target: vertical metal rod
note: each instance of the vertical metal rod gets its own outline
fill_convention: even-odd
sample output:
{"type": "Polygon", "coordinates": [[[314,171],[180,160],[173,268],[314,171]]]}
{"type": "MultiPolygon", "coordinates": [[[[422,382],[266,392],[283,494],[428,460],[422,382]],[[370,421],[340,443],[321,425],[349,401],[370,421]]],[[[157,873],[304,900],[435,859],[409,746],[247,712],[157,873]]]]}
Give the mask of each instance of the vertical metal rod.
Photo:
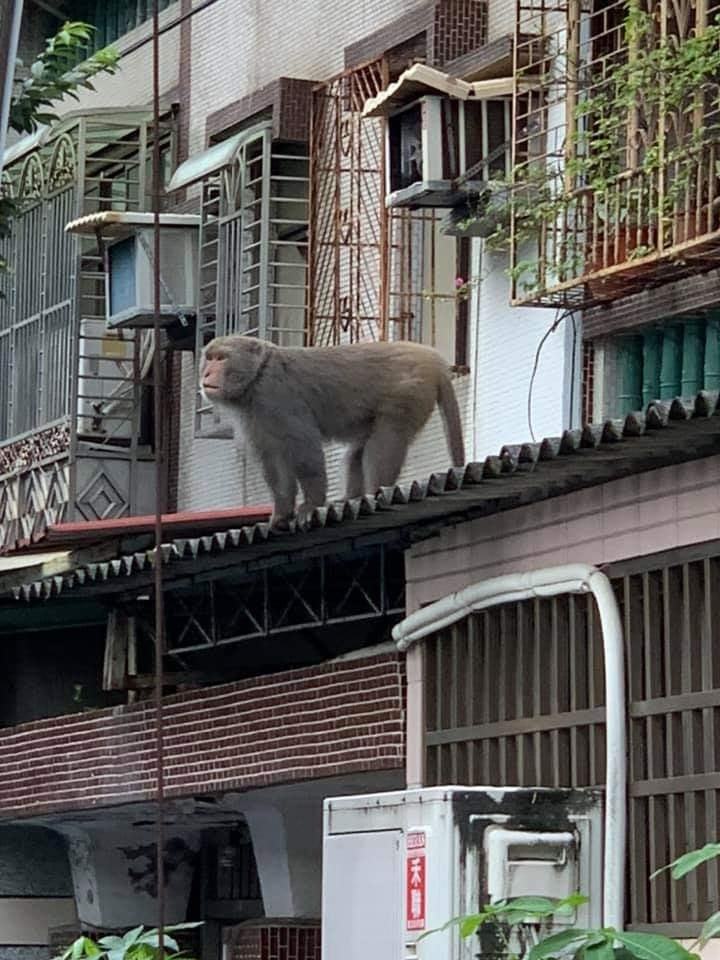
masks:
{"type": "Polygon", "coordinates": [[[162,409],[160,333],[160,207],[161,193],[159,75],[159,0],[153,0],[152,76],[153,110],[152,197],[154,253],[153,274],[153,295],[154,307],[153,330],[153,392],[155,459],[155,516],[154,520],[155,558],[154,574],[155,620],[156,788],[157,830],[156,834],[157,908],[158,943],[161,958],[164,954],[165,899],[164,842],[164,772],[163,659],[165,636],[162,556],[163,459],[164,442],[162,409]]]}

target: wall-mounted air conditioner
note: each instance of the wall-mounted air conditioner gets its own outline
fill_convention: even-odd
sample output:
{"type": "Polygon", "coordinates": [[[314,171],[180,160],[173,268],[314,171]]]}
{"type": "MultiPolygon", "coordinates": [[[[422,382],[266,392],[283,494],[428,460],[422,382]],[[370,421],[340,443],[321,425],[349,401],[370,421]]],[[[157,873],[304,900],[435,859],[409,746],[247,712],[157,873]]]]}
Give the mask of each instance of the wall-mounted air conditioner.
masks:
{"type": "MultiPolygon", "coordinates": [[[[153,215],[149,213],[130,213],[119,211],[105,211],[81,218],[67,225],[66,230],[86,236],[99,235],[105,252],[106,272],[106,319],[108,326],[115,329],[152,327],[154,320],[154,238],[153,215]]],[[[197,309],[198,245],[199,217],[194,215],[160,214],[160,314],[164,326],[193,317],[197,309]]]]}
{"type": "MultiPolygon", "coordinates": [[[[322,960],[408,960],[464,960],[497,954],[498,931],[484,926],[481,933],[462,940],[456,925],[418,941],[424,934],[439,928],[457,916],[477,913],[484,904],[526,895],[561,899],[579,891],[589,897],[589,902],[564,915],[554,917],[549,929],[576,926],[584,928],[601,925],[603,891],[603,826],[601,793],[590,790],[445,786],[329,799],[324,802],[322,960]]],[[[529,948],[537,931],[530,917],[514,947],[529,948]]]]}
{"type": "Polygon", "coordinates": [[[366,102],[363,112],[364,117],[386,117],[386,206],[391,207],[452,207],[481,191],[489,179],[505,177],[510,171],[510,149],[512,125],[512,77],[466,83],[423,64],[415,64],[385,90],[366,102]]]}

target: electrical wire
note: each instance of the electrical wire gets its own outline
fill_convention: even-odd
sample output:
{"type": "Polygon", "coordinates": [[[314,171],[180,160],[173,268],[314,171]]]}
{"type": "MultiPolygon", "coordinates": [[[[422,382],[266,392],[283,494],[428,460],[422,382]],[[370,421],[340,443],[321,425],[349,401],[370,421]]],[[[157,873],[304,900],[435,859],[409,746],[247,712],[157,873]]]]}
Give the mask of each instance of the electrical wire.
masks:
{"type": "MultiPolygon", "coordinates": [[[[566,310],[561,314],[557,314],[553,322],[541,339],[536,350],[533,366],[528,388],[527,405],[527,418],[530,435],[533,442],[536,441],[532,423],[532,396],[535,378],[537,373],[541,352],[544,345],[552,333],[554,333],[562,322],[574,314],[574,310],[566,310]]],[[[573,352],[573,360],[572,381],[574,381],[574,349],[573,352]]]]}

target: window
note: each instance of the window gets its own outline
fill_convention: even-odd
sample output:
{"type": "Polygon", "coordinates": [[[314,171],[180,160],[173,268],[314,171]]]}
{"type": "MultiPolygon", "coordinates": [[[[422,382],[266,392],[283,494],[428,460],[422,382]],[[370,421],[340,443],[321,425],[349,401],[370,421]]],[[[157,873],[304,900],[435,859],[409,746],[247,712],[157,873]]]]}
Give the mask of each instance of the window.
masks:
{"type": "MultiPolygon", "coordinates": [[[[228,141],[233,153],[220,169],[203,179],[200,246],[200,295],[198,336],[204,343],[212,336],[233,333],[254,334],[282,345],[303,345],[306,324],[308,193],[308,157],[305,145],[272,141],[270,123],[263,123],[228,141]]],[[[170,189],[178,189],[182,166],[171,182],[170,189]]]]}
{"type": "Polygon", "coordinates": [[[382,59],[336,77],[314,91],[312,106],[313,149],[311,158],[312,194],[311,218],[309,343],[316,345],[387,339],[409,339],[437,347],[451,364],[466,365],[469,242],[445,235],[442,224],[447,208],[422,206],[386,207],[386,197],[393,186],[402,187],[417,175],[417,124],[412,109],[400,115],[396,138],[385,143],[385,119],[362,116],[365,103],[381,94],[387,83],[382,59]],[[392,166],[386,178],[386,157],[392,166]]]}
{"type": "MultiPolygon", "coordinates": [[[[307,310],[309,157],[305,143],[273,140],[271,121],[263,121],[187,160],[177,169],[168,187],[172,191],[200,181],[201,197],[201,220],[199,250],[199,288],[197,352],[214,336],[237,333],[258,336],[284,346],[302,346],[306,340],[307,310]]],[[[210,408],[199,405],[197,428],[202,435],[213,431],[218,423],[210,408]]]]}
{"type": "MultiPolygon", "coordinates": [[[[97,50],[111,44],[119,38],[153,16],[153,0],[77,0],[70,5],[72,11],[67,16],[72,19],[79,19],[93,24],[96,28],[93,47],[97,50]]],[[[173,0],[159,0],[158,6],[160,11],[169,7],[173,0]]]]}
{"type": "Polygon", "coordinates": [[[76,160],[74,146],[70,138],[61,137],[46,164],[37,153],[30,154],[17,173],[14,185],[7,179],[6,187],[22,204],[22,213],[14,221],[11,236],[3,241],[1,254],[7,261],[11,272],[0,275],[3,297],[0,301],[0,440],[20,435],[63,418],[68,409],[73,330],[74,240],[63,232],[64,224],[73,217],[76,195],[76,160]]]}
{"type": "Polygon", "coordinates": [[[605,417],[621,417],[632,411],[642,409],[655,399],[672,399],[679,396],[692,397],[702,390],[718,390],[720,386],[720,319],[714,314],[693,317],[669,318],[659,325],[596,343],[594,353],[595,402],[591,405],[605,417]]]}

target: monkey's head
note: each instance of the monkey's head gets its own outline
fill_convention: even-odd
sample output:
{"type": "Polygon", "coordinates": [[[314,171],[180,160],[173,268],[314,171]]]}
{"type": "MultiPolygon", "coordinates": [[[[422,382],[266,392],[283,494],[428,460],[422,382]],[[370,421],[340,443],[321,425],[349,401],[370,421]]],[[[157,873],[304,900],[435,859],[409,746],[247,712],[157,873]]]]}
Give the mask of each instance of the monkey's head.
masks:
{"type": "Polygon", "coordinates": [[[236,335],[215,338],[205,346],[200,367],[200,386],[205,399],[214,404],[232,404],[240,402],[256,378],[272,347],[271,344],[253,337],[236,335]]]}

